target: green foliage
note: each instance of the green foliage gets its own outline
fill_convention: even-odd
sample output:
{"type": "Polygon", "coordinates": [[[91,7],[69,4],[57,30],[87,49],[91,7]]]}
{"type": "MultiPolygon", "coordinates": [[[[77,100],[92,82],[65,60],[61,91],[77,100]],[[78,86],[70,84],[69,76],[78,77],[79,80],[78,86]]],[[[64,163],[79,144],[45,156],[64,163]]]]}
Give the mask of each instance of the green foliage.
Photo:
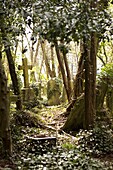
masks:
{"type": "MultiPolygon", "coordinates": [[[[84,169],[89,170],[112,170],[113,166],[110,167],[110,163],[109,166],[101,160],[93,158],[94,154],[98,154],[100,157],[100,154],[107,153],[111,153],[113,144],[112,133],[109,128],[108,128],[104,126],[96,126],[93,130],[89,131],[81,131],[78,135],[79,142],[74,144],[69,143],[69,141],[64,143],[61,148],[58,144],[55,146],[51,145],[47,142],[41,143],[36,140],[33,140],[28,137],[30,136],[36,138],[42,134],[43,136],[43,131],[38,128],[31,126],[28,125],[28,113],[26,117],[25,111],[24,113],[23,111],[23,116],[19,115],[16,115],[16,118],[21,118],[21,122],[24,118],[24,120],[23,124],[25,124],[28,126],[20,126],[19,122],[12,122],[11,125],[13,126],[12,131],[14,147],[15,155],[14,153],[13,158],[17,166],[17,170],[22,169],[28,170],[26,169],[32,170],[30,169],[37,170],[45,170],[43,169],[52,170],[64,170],[62,169],[71,170],[80,170],[84,169]],[[17,128],[18,123],[19,124],[19,128],[17,128]],[[13,125],[16,124],[16,126],[13,125]]],[[[29,117],[29,121],[33,118],[29,117]]]]}
{"type": "Polygon", "coordinates": [[[62,147],[69,150],[77,148],[75,146],[75,145],[68,142],[67,142],[63,144],[62,147]]]}
{"type": "Polygon", "coordinates": [[[0,2],[0,13],[2,13],[1,17],[0,18],[0,22],[2,23],[0,27],[1,27],[1,29],[2,35],[1,33],[2,39],[2,43],[6,45],[7,46],[8,46],[15,42],[15,38],[20,34],[19,25],[20,19],[19,10],[20,6],[19,8],[19,3],[18,1],[14,1],[8,0],[9,1],[4,1],[0,2]],[[5,37],[7,34],[8,39],[5,37]]]}
{"type": "Polygon", "coordinates": [[[100,161],[95,160],[86,155],[82,153],[77,149],[73,150],[68,150],[70,151],[60,148],[62,147],[55,147],[57,148],[53,148],[51,152],[50,151],[45,154],[41,155],[42,154],[36,154],[34,153],[25,155],[25,152],[22,156],[21,159],[22,160],[18,162],[18,169],[37,169],[41,170],[45,169],[52,170],[59,170],[63,169],[70,170],[74,169],[79,170],[85,169],[90,170],[101,170],[99,169],[107,170],[108,168],[103,165],[100,161]]]}
{"type": "MultiPolygon", "coordinates": [[[[67,43],[68,43],[72,40],[77,41],[85,36],[87,38],[89,37],[91,32],[96,32],[99,36],[103,35],[106,31],[106,27],[112,28],[111,27],[111,23],[112,21],[108,12],[104,6],[102,7],[103,2],[100,2],[100,6],[97,5],[98,7],[99,8],[91,7],[91,1],[82,1],[78,3],[77,1],[73,0],[71,1],[59,1],[59,4],[55,1],[51,1],[41,2],[35,3],[34,8],[34,15],[38,20],[37,25],[38,23],[38,28],[37,32],[39,32],[40,36],[41,36],[51,42],[54,42],[55,39],[63,41],[62,40],[67,43]]],[[[94,6],[96,6],[96,3],[94,3],[94,6]]]]}
{"type": "Polygon", "coordinates": [[[112,80],[113,80],[113,63],[109,63],[105,65],[101,70],[101,74],[100,75],[108,78],[112,80]]]}
{"type": "Polygon", "coordinates": [[[34,100],[24,103],[25,108],[28,110],[29,110],[35,107],[36,105],[36,107],[41,109],[42,108],[43,108],[45,104],[46,106],[46,102],[44,102],[40,100],[39,101],[36,97],[34,100]]]}
{"type": "Polygon", "coordinates": [[[33,37],[37,36],[38,33],[41,39],[46,39],[50,42],[54,42],[55,40],[59,40],[65,42],[63,43],[68,43],[73,40],[73,41],[77,41],[85,36],[87,38],[89,38],[91,32],[95,32],[101,37],[105,36],[104,37],[108,36],[108,32],[112,35],[112,21],[109,10],[108,12],[107,9],[107,5],[104,4],[104,2],[100,1],[97,4],[95,2],[91,8],[92,0],[86,1],[87,0],[82,1],[78,1],[74,0],[68,1],[64,0],[58,1],[51,0],[45,1],[40,0],[40,1],[35,0],[21,1],[13,1],[9,0],[7,1],[0,1],[0,11],[1,15],[0,20],[2,27],[6,32],[10,41],[9,42],[4,38],[3,42],[4,41],[6,41],[6,44],[9,43],[15,43],[15,41],[20,41],[18,37],[18,36],[23,34],[23,37],[26,33],[26,29],[27,27],[31,29],[32,30],[33,28],[33,37]],[[97,9],[96,5],[99,7],[97,9]]]}
{"type": "Polygon", "coordinates": [[[14,121],[14,123],[21,126],[30,127],[40,127],[41,125],[40,126],[41,119],[39,115],[37,115],[30,111],[21,111],[13,115],[14,119],[13,117],[14,121]]]}
{"type": "Polygon", "coordinates": [[[113,153],[113,138],[112,133],[113,133],[111,129],[107,126],[101,125],[102,126],[96,125],[94,129],[89,131],[81,131],[78,136],[79,138],[79,143],[81,150],[85,152],[89,152],[90,154],[97,155],[113,153]]]}

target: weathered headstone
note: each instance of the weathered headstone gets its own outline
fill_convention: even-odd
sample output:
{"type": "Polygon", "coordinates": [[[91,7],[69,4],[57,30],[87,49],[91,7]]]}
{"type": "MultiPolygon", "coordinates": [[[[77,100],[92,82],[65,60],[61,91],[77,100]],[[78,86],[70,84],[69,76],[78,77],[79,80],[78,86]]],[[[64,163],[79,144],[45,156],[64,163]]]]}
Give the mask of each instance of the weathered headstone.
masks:
{"type": "Polygon", "coordinates": [[[59,105],[60,104],[60,100],[62,85],[62,81],[60,79],[56,78],[52,78],[52,79],[48,81],[47,86],[47,93],[48,105],[59,105]]]}
{"type": "Polygon", "coordinates": [[[28,69],[32,70],[30,69],[32,69],[32,65],[28,65],[27,58],[23,58],[22,61],[22,65],[19,65],[18,68],[19,70],[23,70],[24,84],[24,88],[21,90],[22,96],[23,101],[26,101],[34,99],[34,95],[33,88],[32,90],[29,86],[29,80],[28,69]]]}

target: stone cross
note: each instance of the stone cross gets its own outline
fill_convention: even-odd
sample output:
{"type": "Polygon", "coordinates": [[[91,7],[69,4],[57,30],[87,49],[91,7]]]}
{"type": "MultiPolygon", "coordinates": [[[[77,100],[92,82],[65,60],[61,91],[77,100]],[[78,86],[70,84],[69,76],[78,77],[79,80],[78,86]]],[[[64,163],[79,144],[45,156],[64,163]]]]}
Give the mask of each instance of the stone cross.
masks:
{"type": "Polygon", "coordinates": [[[18,68],[19,70],[23,70],[24,82],[24,88],[28,88],[29,86],[29,80],[28,69],[32,70],[30,69],[32,69],[32,65],[28,65],[27,62],[28,64],[27,59],[28,58],[23,58],[22,61],[22,65],[19,65],[18,68]]]}

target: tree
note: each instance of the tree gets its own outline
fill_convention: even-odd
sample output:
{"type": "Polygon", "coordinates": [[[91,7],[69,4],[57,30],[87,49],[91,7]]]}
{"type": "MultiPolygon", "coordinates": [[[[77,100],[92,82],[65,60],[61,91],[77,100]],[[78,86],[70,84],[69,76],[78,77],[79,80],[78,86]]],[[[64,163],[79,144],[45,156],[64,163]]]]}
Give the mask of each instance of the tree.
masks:
{"type": "Polygon", "coordinates": [[[3,151],[9,155],[11,154],[12,150],[12,144],[11,139],[10,126],[9,121],[10,123],[9,114],[9,95],[7,87],[7,80],[4,69],[2,63],[2,48],[4,45],[4,50],[6,53],[9,64],[9,67],[15,94],[18,95],[17,108],[18,109],[20,110],[22,107],[21,103],[20,94],[17,77],[15,70],[15,67],[13,59],[11,52],[11,48],[10,48],[15,41],[16,41],[15,37],[19,35],[19,31],[16,26],[15,28],[16,23],[21,23],[16,21],[15,17],[17,13],[17,6],[19,6],[18,2],[16,1],[13,2],[9,0],[7,1],[0,1],[0,24],[1,22],[0,29],[0,42],[1,40],[0,47],[0,138],[2,139],[3,147],[3,151]]]}
{"type": "Polygon", "coordinates": [[[51,43],[51,48],[50,46],[51,50],[51,55],[52,67],[52,71],[53,77],[57,77],[56,76],[55,64],[54,55],[54,47],[51,43]]]}
{"type": "Polygon", "coordinates": [[[0,138],[2,139],[3,147],[3,154],[4,152],[6,157],[7,153],[9,155],[11,155],[12,151],[12,147],[11,134],[10,130],[9,117],[9,96],[7,86],[7,80],[4,69],[2,63],[2,53],[0,50],[0,78],[1,76],[0,81],[0,97],[1,95],[0,100],[0,138]]]}
{"type": "Polygon", "coordinates": [[[43,57],[45,62],[47,74],[48,78],[50,76],[52,79],[53,77],[54,76],[50,67],[50,63],[49,63],[47,54],[45,49],[46,45],[45,47],[46,43],[47,42],[41,42],[41,46],[43,54],[43,57]]]}
{"type": "MultiPolygon", "coordinates": [[[[7,13],[4,13],[3,11],[6,11],[7,8],[7,5],[5,10],[4,8],[6,7],[3,7],[8,4],[3,4],[2,2],[1,7],[1,13],[2,11],[3,13],[0,17],[0,20],[2,24],[1,24],[0,28],[1,32],[1,36],[2,42],[4,46],[4,50],[6,53],[6,54],[8,61],[10,73],[11,77],[14,90],[14,94],[17,95],[18,95],[18,99],[16,103],[18,111],[19,110],[23,109],[22,108],[22,104],[21,102],[20,91],[18,82],[17,75],[15,69],[15,67],[13,59],[11,52],[10,45],[11,47],[10,39],[8,38],[9,34],[9,30],[7,31],[5,30],[10,29],[12,29],[7,27],[9,27],[7,23],[8,23],[8,20],[6,20],[7,18],[7,13]]],[[[7,12],[9,12],[8,10],[7,12]]]]}
{"type": "MultiPolygon", "coordinates": [[[[63,128],[65,130],[71,130],[71,126],[73,130],[73,126],[77,131],[79,126],[79,128],[89,129],[91,124],[92,126],[94,123],[96,112],[96,58],[98,46],[98,39],[99,37],[98,30],[92,30],[94,31],[89,31],[89,33],[85,35],[83,35],[83,40],[84,54],[83,52],[84,59],[85,77],[85,104],[83,101],[83,97],[82,97],[78,100],[80,103],[80,105],[78,104],[79,105],[77,109],[77,106],[75,102],[75,111],[74,113],[74,108],[73,111],[71,113],[63,128]],[[73,125],[73,121],[74,123],[76,119],[76,125],[73,125]],[[78,122],[77,119],[77,115],[78,117],[78,122]],[[84,111],[84,115],[83,113],[84,111]],[[75,114],[75,117],[74,115],[75,114]]],[[[94,4],[90,4],[90,8],[84,7],[85,10],[87,10],[91,9],[91,11],[96,9],[97,11],[98,7],[98,4],[96,3],[92,3],[94,4]]],[[[86,26],[85,30],[88,30],[87,24],[88,26],[88,20],[90,16],[89,14],[88,16],[88,11],[84,11],[85,17],[86,15],[85,21],[86,21],[84,25],[86,26]]],[[[88,4],[86,3],[88,6],[89,4],[88,2],[88,4]]],[[[103,11],[103,10],[104,9],[100,10],[103,11]]],[[[93,17],[92,20],[93,22],[93,17]]],[[[104,24],[106,25],[105,22],[104,24]]],[[[102,30],[101,31],[102,33],[102,30]]],[[[102,34],[101,35],[102,37],[102,34]]]]}
{"type": "MultiPolygon", "coordinates": [[[[84,113],[82,119],[84,116],[84,128],[88,129],[93,122],[94,122],[95,106],[96,95],[95,91],[96,85],[96,58],[98,43],[103,37],[105,32],[106,32],[106,27],[110,26],[111,22],[111,20],[108,12],[107,11],[108,1],[98,1],[92,2],[92,0],[87,0],[89,1],[84,0],[78,2],[74,0],[70,1],[63,1],[63,0],[59,2],[57,1],[50,1],[35,3],[34,8],[35,17],[36,21],[36,25],[38,28],[39,35],[44,39],[48,39],[47,40],[55,45],[57,55],[61,68],[64,85],[67,93],[68,99],[70,100],[69,84],[67,82],[65,70],[63,63],[60,57],[60,42],[64,42],[62,43],[66,45],[71,41],[75,41],[79,42],[80,40],[83,41],[83,45],[84,49],[83,54],[84,58],[85,80],[85,108],[84,113]],[[41,9],[39,10],[36,9],[41,9]]],[[[65,62],[66,60],[65,55],[63,55],[64,57],[65,62]]]]}
{"type": "Polygon", "coordinates": [[[56,51],[57,57],[59,64],[62,76],[64,85],[66,92],[68,100],[69,102],[70,100],[70,95],[68,87],[66,74],[65,71],[64,65],[61,58],[60,51],[58,47],[58,42],[56,41],[54,41],[56,51]]]}

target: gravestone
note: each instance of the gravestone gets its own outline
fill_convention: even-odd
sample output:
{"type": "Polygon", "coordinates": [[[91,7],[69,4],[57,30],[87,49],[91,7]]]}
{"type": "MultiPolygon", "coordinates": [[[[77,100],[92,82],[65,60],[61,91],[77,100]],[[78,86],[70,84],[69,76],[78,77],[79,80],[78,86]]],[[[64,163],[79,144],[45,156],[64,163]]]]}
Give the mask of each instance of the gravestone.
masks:
{"type": "Polygon", "coordinates": [[[9,103],[16,103],[18,99],[19,95],[15,95],[13,92],[13,90],[11,90],[8,86],[9,90],[8,88],[9,94],[8,92],[9,96],[9,103]]]}
{"type": "Polygon", "coordinates": [[[26,101],[33,100],[35,96],[33,89],[29,87],[29,77],[28,70],[30,69],[31,70],[32,69],[32,65],[28,65],[27,58],[23,58],[22,61],[22,65],[19,65],[18,68],[19,70],[23,70],[24,84],[24,88],[21,90],[22,96],[23,101],[26,101]]]}
{"type": "Polygon", "coordinates": [[[54,105],[59,105],[60,103],[60,99],[62,88],[62,81],[60,79],[56,78],[53,78],[49,80],[47,84],[47,94],[48,104],[49,106],[54,105]]]}

